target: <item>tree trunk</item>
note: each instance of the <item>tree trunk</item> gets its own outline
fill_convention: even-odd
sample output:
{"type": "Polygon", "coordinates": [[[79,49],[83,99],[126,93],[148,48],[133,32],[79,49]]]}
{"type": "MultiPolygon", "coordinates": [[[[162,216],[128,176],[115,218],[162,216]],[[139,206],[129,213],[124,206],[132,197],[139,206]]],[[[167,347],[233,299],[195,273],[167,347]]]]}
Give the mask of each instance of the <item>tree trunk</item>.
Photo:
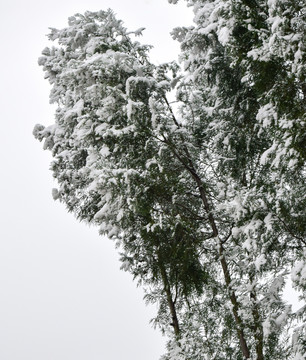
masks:
{"type": "Polygon", "coordinates": [[[173,326],[175,335],[178,338],[180,334],[180,330],[176,309],[175,302],[173,299],[166,271],[163,265],[162,261],[159,261],[159,267],[161,274],[164,286],[164,289],[166,293],[168,305],[171,315],[172,320],[171,325],[173,326]]]}
{"type": "MultiPolygon", "coordinates": [[[[231,288],[231,279],[228,268],[227,262],[225,258],[224,248],[222,243],[218,235],[218,231],[214,217],[211,211],[209,203],[201,179],[197,173],[194,166],[189,153],[188,149],[184,146],[185,155],[182,155],[175,145],[170,142],[169,140],[164,137],[164,141],[166,142],[174,156],[178,159],[185,169],[189,172],[196,183],[199,191],[203,206],[208,216],[208,219],[213,233],[213,237],[218,239],[219,245],[219,255],[221,266],[222,268],[226,286],[229,292],[230,300],[233,306],[232,310],[234,317],[236,325],[236,329],[237,333],[240,343],[241,350],[245,359],[250,359],[250,353],[245,337],[243,329],[243,323],[238,311],[239,309],[239,304],[235,292],[231,288]]],[[[174,115],[168,103],[167,102],[168,107],[171,111],[172,116],[175,124],[179,127],[174,115]]],[[[184,141],[183,137],[181,136],[182,141],[184,141]]]]}
{"type": "MultiPolygon", "coordinates": [[[[256,347],[257,360],[264,360],[263,349],[263,329],[262,327],[260,314],[258,310],[257,298],[255,289],[252,289],[250,296],[253,302],[252,308],[253,306],[253,308],[252,312],[254,321],[254,335],[255,339],[256,347]]],[[[251,282],[253,282],[253,278],[251,275],[250,278],[251,282]]]]}
{"type": "Polygon", "coordinates": [[[229,295],[231,302],[233,306],[232,310],[236,324],[238,338],[239,338],[241,350],[245,359],[250,359],[250,353],[245,337],[243,329],[243,323],[241,318],[238,312],[239,308],[239,304],[235,292],[231,288],[231,279],[226,259],[225,260],[224,248],[222,243],[218,236],[218,230],[213,216],[211,212],[210,208],[202,182],[200,178],[197,174],[193,167],[192,167],[190,172],[192,176],[197,184],[203,204],[204,208],[208,215],[208,219],[210,223],[213,233],[213,237],[218,238],[219,246],[219,257],[223,272],[226,285],[229,291],[229,295]]]}

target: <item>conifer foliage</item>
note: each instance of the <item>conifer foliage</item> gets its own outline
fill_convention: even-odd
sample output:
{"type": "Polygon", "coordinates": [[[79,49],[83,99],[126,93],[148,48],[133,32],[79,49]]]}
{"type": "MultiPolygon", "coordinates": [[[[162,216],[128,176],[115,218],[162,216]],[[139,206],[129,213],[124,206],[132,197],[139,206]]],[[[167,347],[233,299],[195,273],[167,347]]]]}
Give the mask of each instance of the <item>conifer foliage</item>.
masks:
{"type": "Polygon", "coordinates": [[[169,337],[167,353],[161,358],[165,360],[190,360],[211,359],[302,360],[305,355],[305,307],[294,313],[281,295],[288,275],[296,288],[305,294],[306,286],[305,259],[305,95],[305,7],[300,0],[186,0],[194,11],[194,26],[174,29],[172,35],[181,45],[180,61],[157,66],[149,61],[150,46],[140,44],[135,38],[141,34],[142,28],[130,33],[110,10],[77,14],[69,19],[69,26],[61,30],[52,29],[49,38],[57,45],[44,49],[39,60],[52,87],[50,101],[58,105],[55,116],[55,124],[47,127],[36,125],[33,133],[53,155],[52,170],[59,187],[53,190],[53,198],[64,203],[79,219],[99,226],[100,232],[116,242],[120,250],[123,269],[130,272],[144,288],[146,301],[158,304],[158,312],[153,322],[169,337]],[[174,91],[175,101],[168,100],[174,91]]]}

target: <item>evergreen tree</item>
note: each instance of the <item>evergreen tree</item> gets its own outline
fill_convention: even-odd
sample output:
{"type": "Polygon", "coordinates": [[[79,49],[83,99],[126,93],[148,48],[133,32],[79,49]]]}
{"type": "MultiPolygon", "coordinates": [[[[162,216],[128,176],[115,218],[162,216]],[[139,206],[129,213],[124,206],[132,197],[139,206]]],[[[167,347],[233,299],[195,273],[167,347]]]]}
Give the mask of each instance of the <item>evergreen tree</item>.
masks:
{"type": "Polygon", "coordinates": [[[130,271],[145,289],[147,301],[158,303],[159,311],[153,322],[169,335],[168,352],[163,359],[258,359],[303,359],[303,325],[299,320],[304,314],[303,308],[294,314],[282,298],[285,280],[290,272],[296,288],[305,291],[305,126],[305,52],[305,8],[301,2],[286,0],[188,0],[188,5],[194,7],[194,27],[173,29],[173,37],[181,43],[180,67],[176,62],[155,66],[148,58],[149,47],[131,39],[142,31],[128,32],[111,11],[87,12],[70,18],[68,27],[62,30],[52,29],[49,38],[59,46],[45,49],[39,62],[52,86],[50,100],[58,104],[55,126],[36,125],[34,134],[53,153],[52,171],[60,187],[53,191],[54,198],[63,202],[79,219],[99,225],[101,233],[115,240],[120,249],[123,269],[130,271]],[[175,88],[177,104],[174,109],[167,98],[175,88]]]}

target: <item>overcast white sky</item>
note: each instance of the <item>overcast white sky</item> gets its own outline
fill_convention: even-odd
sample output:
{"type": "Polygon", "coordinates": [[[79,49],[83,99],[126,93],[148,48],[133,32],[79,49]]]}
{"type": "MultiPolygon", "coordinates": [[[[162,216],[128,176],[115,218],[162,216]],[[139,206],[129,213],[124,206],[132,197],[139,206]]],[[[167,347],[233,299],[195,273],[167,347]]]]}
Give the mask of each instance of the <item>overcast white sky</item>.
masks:
{"type": "Polygon", "coordinates": [[[71,214],[67,214],[63,206],[52,199],[51,190],[54,186],[49,168],[50,155],[42,150],[42,146],[31,134],[35,123],[52,124],[54,109],[48,103],[49,86],[37,64],[37,59],[44,47],[50,45],[45,35],[49,32],[48,27],[62,28],[67,25],[67,18],[75,13],[112,8],[131,31],[143,26],[147,28],[142,41],[156,45],[152,57],[163,62],[177,58],[178,45],[171,40],[169,33],[174,26],[191,24],[191,16],[182,1],[181,6],[172,6],[165,0],[54,0],[50,1],[32,0],[2,0],[0,6],[1,20],[0,24],[1,50],[0,66],[1,70],[0,93],[1,122],[0,143],[1,150],[0,265],[0,360],[157,360],[163,352],[164,340],[158,331],[152,329],[149,321],[155,311],[145,306],[141,289],[137,289],[130,275],[119,270],[120,264],[111,242],[98,236],[98,230],[78,223],[71,214]]]}
{"type": "Polygon", "coordinates": [[[145,306],[141,289],[137,289],[130,275],[119,270],[120,264],[112,243],[98,236],[98,231],[77,222],[62,205],[53,201],[50,191],[54,185],[49,167],[50,155],[42,150],[42,146],[31,134],[35,123],[52,124],[54,109],[48,103],[49,86],[37,64],[37,60],[43,48],[49,44],[46,35],[49,27],[61,28],[67,25],[67,18],[75,13],[112,8],[131,31],[143,26],[147,28],[141,41],[155,45],[152,55],[154,61],[164,62],[176,59],[179,45],[172,41],[169,33],[174,26],[191,25],[191,11],[186,8],[184,2],[176,6],[168,4],[167,0],[54,0],[50,1],[32,0],[3,0],[0,5],[0,42],[1,48],[0,67],[1,71],[0,88],[1,129],[0,134],[1,165],[0,248],[0,360],[157,360],[163,352],[164,340],[158,332],[153,330],[148,322],[156,311],[145,306]]]}

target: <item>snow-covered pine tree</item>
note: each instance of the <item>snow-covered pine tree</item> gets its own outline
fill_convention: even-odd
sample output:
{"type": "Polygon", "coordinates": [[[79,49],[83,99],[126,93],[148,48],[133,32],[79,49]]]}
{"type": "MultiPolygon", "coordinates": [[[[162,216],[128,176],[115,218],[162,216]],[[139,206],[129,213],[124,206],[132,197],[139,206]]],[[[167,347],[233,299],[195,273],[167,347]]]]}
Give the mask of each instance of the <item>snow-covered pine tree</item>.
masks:
{"type": "Polygon", "coordinates": [[[40,140],[44,140],[44,148],[51,150],[54,157],[51,168],[60,188],[53,190],[53,197],[61,201],[81,220],[99,225],[101,233],[113,238],[121,248],[123,268],[130,271],[146,287],[147,301],[159,302],[160,308],[157,323],[165,331],[173,330],[177,338],[180,332],[177,316],[177,307],[183,297],[187,297],[193,291],[201,293],[208,276],[199,259],[200,240],[196,233],[201,216],[200,203],[196,197],[190,201],[188,193],[193,190],[186,186],[188,179],[181,173],[182,164],[172,156],[165,134],[175,128],[165,93],[171,89],[171,82],[178,70],[178,65],[171,64],[154,67],[148,60],[147,52],[149,48],[131,40],[132,33],[128,33],[111,11],[79,14],[69,19],[69,27],[62,30],[53,29],[48,38],[58,42],[58,46],[45,49],[39,62],[52,86],[50,101],[58,104],[55,124],[46,128],[40,124],[35,127],[34,134],[40,140]]]}
{"type": "Polygon", "coordinates": [[[155,67],[148,59],[148,47],[131,40],[141,32],[129,33],[111,11],[89,12],[69,18],[69,27],[62,30],[51,29],[50,39],[58,42],[58,46],[45,49],[40,61],[52,86],[51,101],[58,103],[55,125],[46,128],[41,125],[35,127],[34,134],[53,155],[52,170],[60,188],[52,192],[55,199],[60,199],[79,219],[100,225],[100,232],[115,240],[121,249],[123,268],[131,272],[145,288],[147,301],[158,302],[159,309],[155,322],[170,338],[165,359],[301,359],[303,355],[303,326],[295,330],[292,345],[287,338],[304,310],[294,315],[281,297],[285,278],[291,270],[295,286],[305,291],[305,225],[303,221],[304,179],[303,115],[305,102],[303,45],[304,27],[302,3],[286,1],[190,1],[195,13],[195,26],[187,29],[174,29],[173,36],[181,42],[183,73],[175,62],[155,67]],[[172,109],[166,95],[175,87],[177,92],[178,109],[172,109]]]}
{"type": "MultiPolygon", "coordinates": [[[[286,321],[302,314],[303,310],[291,315],[289,306],[282,302],[281,294],[286,274],[291,272],[298,289],[305,290],[305,278],[301,269],[305,267],[305,150],[305,108],[305,3],[298,1],[273,1],[219,0],[213,1],[191,0],[187,3],[194,8],[196,26],[188,29],[176,29],[172,35],[181,42],[182,52],[181,58],[187,73],[179,88],[179,97],[182,101],[182,111],[195,132],[193,138],[198,139],[209,149],[204,159],[210,163],[213,176],[207,180],[207,185],[215,185],[210,197],[214,216],[219,232],[229,229],[230,235],[224,245],[224,258],[228,263],[231,282],[225,281],[229,290],[236,294],[240,319],[235,319],[236,325],[244,331],[247,347],[242,349],[244,356],[259,359],[303,358],[302,345],[290,347],[285,340],[287,330],[286,321]]],[[[203,182],[207,176],[207,171],[199,174],[203,182]]],[[[201,168],[203,160],[199,158],[197,169],[201,168]]],[[[298,330],[305,334],[305,327],[298,330]]]]}

